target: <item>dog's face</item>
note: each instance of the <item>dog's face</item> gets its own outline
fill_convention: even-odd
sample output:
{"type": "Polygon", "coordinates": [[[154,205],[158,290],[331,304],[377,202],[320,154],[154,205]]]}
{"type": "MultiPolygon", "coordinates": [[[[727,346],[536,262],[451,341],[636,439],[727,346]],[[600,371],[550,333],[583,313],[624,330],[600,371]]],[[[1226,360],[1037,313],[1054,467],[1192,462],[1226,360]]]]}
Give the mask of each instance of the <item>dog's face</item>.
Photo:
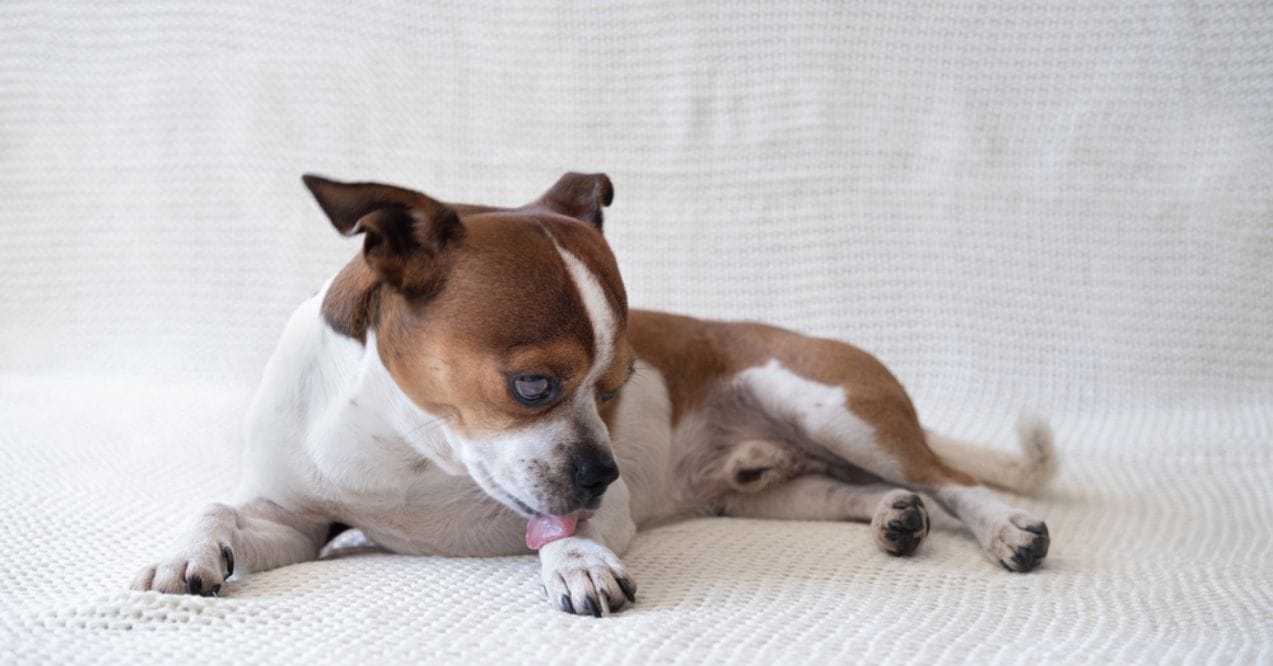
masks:
{"type": "Polygon", "coordinates": [[[617,475],[602,411],[630,376],[634,357],[625,335],[627,312],[626,297],[613,255],[601,235],[601,207],[610,203],[611,187],[604,175],[567,174],[537,202],[515,209],[442,204],[415,192],[373,184],[341,184],[310,177],[305,180],[338,229],[347,234],[365,232],[364,267],[347,268],[329,290],[329,301],[366,305],[366,326],[374,331],[379,354],[400,390],[426,412],[444,418],[454,452],[487,493],[523,515],[562,514],[596,507],[605,488],[617,475]]]}

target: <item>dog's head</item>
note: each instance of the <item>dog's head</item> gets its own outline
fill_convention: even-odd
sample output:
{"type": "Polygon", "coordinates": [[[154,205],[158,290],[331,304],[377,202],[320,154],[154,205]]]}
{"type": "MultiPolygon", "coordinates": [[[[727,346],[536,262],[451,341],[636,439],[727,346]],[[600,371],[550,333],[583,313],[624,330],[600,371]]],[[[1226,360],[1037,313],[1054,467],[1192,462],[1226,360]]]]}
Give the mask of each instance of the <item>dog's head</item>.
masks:
{"type": "Polygon", "coordinates": [[[618,475],[602,411],[630,376],[634,357],[626,338],[627,302],[615,260],[601,234],[602,208],[610,203],[614,192],[606,175],[569,173],[532,204],[510,209],[440,202],[418,192],[375,183],[339,183],[309,175],[303,179],[335,227],[345,235],[364,234],[363,252],[331,284],[322,310],[330,326],[365,341],[374,338],[380,358],[401,392],[426,412],[443,418],[452,450],[487,493],[523,515],[561,515],[596,507],[604,490],[618,475]]]}

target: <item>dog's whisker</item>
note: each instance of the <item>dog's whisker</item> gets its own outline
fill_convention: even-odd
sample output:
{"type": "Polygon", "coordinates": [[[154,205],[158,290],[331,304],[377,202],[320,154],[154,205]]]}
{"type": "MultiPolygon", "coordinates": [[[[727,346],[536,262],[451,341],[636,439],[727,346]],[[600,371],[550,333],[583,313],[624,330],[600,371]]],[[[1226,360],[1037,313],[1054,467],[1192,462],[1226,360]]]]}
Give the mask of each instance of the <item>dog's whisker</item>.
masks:
{"type": "Polygon", "coordinates": [[[453,415],[448,415],[446,416],[438,417],[417,426],[408,431],[404,434],[411,435],[415,434],[424,429],[439,426],[452,419],[453,415]]]}

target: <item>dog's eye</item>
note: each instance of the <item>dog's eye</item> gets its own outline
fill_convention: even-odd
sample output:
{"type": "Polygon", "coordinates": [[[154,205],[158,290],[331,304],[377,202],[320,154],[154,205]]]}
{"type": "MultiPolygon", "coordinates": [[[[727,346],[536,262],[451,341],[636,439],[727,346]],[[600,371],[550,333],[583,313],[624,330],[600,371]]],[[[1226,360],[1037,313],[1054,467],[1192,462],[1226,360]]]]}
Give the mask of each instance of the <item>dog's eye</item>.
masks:
{"type": "Polygon", "coordinates": [[[599,395],[601,403],[606,403],[610,401],[615,397],[617,392],[614,389],[609,391],[604,391],[599,395]]]}
{"type": "Polygon", "coordinates": [[[519,375],[512,378],[511,383],[511,389],[514,396],[519,402],[531,406],[541,405],[550,400],[556,394],[556,386],[553,380],[545,376],[539,375],[519,375]]]}

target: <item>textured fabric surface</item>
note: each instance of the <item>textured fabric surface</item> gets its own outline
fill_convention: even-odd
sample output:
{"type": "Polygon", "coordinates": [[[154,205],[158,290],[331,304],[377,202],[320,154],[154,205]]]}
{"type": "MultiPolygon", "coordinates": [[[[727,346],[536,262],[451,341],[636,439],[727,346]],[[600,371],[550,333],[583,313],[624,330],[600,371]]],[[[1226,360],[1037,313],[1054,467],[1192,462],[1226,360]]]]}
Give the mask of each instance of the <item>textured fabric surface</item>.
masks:
{"type": "Polygon", "coordinates": [[[679,3],[282,3],[123,2],[58,4],[13,0],[0,4],[0,503],[0,662],[344,662],[355,660],[578,663],[842,661],[1273,662],[1273,260],[1273,5],[1262,1],[679,3]],[[233,487],[242,411],[288,313],[356,249],[333,232],[298,182],[301,172],[408,184],[443,199],[513,205],[532,199],[566,169],[609,172],[617,191],[606,225],[634,305],[719,317],[759,319],[850,340],[877,353],[912,391],[927,423],[954,434],[1009,447],[1011,419],[1024,408],[1052,417],[1064,468],[1054,488],[1021,504],[1049,521],[1055,546],[1043,570],[1021,577],[997,570],[947,517],[913,561],[879,554],[863,525],[700,520],[643,532],[625,558],[640,587],[638,606],[602,622],[555,613],[539,596],[535,558],[407,559],[348,542],[324,560],[252,576],[211,600],[124,592],[136,567],[158,556],[191,513],[233,487]]]}

